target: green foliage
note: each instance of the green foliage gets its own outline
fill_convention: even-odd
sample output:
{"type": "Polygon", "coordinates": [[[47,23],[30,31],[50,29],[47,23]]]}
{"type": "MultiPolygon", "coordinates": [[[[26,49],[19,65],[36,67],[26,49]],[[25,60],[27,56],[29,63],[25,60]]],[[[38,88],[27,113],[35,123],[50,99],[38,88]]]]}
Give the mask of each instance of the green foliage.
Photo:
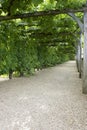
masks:
{"type": "Polygon", "coordinates": [[[61,0],[57,0],[56,8],[60,9],[60,10],[69,8],[73,9],[77,9],[83,7],[81,6],[85,5],[86,1],[84,0],[78,1],[80,0],[65,0],[67,1],[61,0]]]}
{"type": "Polygon", "coordinates": [[[2,7],[2,9],[0,11],[8,14],[9,15],[13,15],[19,13],[19,14],[25,12],[41,10],[45,10],[58,9],[60,10],[69,8],[74,9],[78,9],[85,5],[86,1],[87,0],[80,0],[82,1],[76,0],[65,0],[67,1],[63,0],[0,0],[0,4],[2,7]]]}
{"type": "MultiPolygon", "coordinates": [[[[41,69],[47,67],[53,66],[57,64],[65,62],[65,61],[74,59],[75,51],[75,45],[77,42],[79,35],[78,31],[80,31],[77,25],[68,15],[62,14],[63,15],[39,17],[28,19],[24,19],[9,21],[5,21],[0,23],[0,75],[3,74],[9,74],[10,70],[14,72],[15,74],[19,74],[20,76],[27,75],[34,73],[35,69],[41,69]]],[[[85,2],[85,0],[80,1],[78,0],[77,1],[73,0],[65,0],[67,1],[61,0],[39,0],[41,1],[35,0],[6,0],[2,0],[1,3],[2,9],[0,9],[1,12],[4,16],[6,12],[7,15],[21,14],[19,13],[31,12],[39,10],[43,10],[58,9],[60,10],[70,8],[72,9],[81,8],[85,2]]],[[[84,16],[81,14],[76,14],[81,18],[84,16]]]]}
{"type": "Polygon", "coordinates": [[[42,0],[31,0],[34,5],[36,6],[42,2],[44,1],[42,0]]]}

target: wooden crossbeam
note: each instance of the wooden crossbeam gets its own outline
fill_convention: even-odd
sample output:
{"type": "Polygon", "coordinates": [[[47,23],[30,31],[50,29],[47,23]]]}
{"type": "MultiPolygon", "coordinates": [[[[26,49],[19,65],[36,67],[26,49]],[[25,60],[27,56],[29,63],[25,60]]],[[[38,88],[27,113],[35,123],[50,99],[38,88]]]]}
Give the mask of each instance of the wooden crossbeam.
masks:
{"type": "Polygon", "coordinates": [[[22,18],[20,19],[24,18],[37,17],[44,16],[57,15],[62,14],[75,13],[80,12],[84,12],[84,8],[80,9],[75,9],[77,10],[73,9],[69,9],[59,10],[58,9],[54,10],[43,11],[39,11],[26,13],[20,14],[12,15],[8,16],[10,15],[3,16],[0,16],[0,21],[8,20],[17,19],[22,18]]]}

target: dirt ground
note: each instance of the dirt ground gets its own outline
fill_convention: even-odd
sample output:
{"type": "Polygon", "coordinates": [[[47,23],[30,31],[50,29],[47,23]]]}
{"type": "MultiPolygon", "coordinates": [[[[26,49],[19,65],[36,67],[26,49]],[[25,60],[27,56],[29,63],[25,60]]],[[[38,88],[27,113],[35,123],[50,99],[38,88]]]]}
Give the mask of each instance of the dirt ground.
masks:
{"type": "Polygon", "coordinates": [[[0,79],[0,130],[87,130],[87,95],[82,94],[82,83],[81,79],[78,79],[79,75],[76,69],[75,61],[69,61],[69,62],[53,67],[37,72],[34,76],[30,76],[29,78],[19,78],[11,80],[2,81],[2,79],[0,79]]]}

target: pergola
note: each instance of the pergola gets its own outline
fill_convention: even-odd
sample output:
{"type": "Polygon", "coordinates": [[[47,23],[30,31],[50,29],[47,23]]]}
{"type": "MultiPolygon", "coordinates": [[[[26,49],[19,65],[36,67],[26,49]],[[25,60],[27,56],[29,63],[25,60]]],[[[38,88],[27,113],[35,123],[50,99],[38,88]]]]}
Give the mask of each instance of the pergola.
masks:
{"type": "MultiPolygon", "coordinates": [[[[77,9],[77,10],[72,9],[60,10],[62,11],[58,10],[54,10],[42,11],[38,11],[31,13],[25,13],[21,14],[13,15],[0,16],[0,21],[16,19],[22,18],[20,19],[24,18],[37,17],[43,16],[46,17],[44,16],[56,15],[63,14],[67,14],[73,18],[78,24],[80,29],[80,37],[82,37],[82,33],[84,36],[84,52],[83,67],[83,77],[82,75],[83,79],[83,93],[87,94],[87,5],[81,9],[77,9]],[[76,14],[74,13],[78,13],[76,12],[80,12],[84,13],[84,19],[83,22],[84,20],[83,24],[78,17],[74,15],[76,14]]],[[[78,69],[80,74],[80,78],[82,74],[81,71],[82,61],[81,57],[82,53],[82,43],[81,39],[80,39],[78,43],[77,56],[78,69]]]]}

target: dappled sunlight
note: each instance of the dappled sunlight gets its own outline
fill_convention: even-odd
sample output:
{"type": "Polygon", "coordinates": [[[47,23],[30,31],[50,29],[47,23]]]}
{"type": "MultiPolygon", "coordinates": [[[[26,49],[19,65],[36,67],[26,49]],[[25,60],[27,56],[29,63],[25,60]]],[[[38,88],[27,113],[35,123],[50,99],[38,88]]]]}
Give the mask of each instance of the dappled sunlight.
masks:
{"type": "Polygon", "coordinates": [[[9,80],[9,78],[1,77],[0,78],[0,82],[9,80]]]}

